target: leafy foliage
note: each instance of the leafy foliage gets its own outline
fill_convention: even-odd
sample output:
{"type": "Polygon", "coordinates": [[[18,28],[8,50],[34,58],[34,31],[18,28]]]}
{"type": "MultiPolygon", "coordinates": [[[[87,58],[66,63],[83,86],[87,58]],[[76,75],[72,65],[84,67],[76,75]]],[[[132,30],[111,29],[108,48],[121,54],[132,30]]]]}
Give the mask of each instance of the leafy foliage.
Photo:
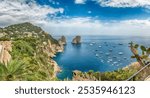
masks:
{"type": "Polygon", "coordinates": [[[3,32],[7,34],[7,35],[1,38],[0,39],[2,41],[8,40],[12,41],[13,47],[12,45],[12,50],[10,53],[12,57],[12,61],[7,64],[9,65],[0,64],[0,80],[27,80],[31,81],[42,80],[59,80],[55,77],[54,76],[54,70],[53,66],[51,66],[50,62],[51,58],[48,55],[48,54],[43,51],[44,50],[42,49],[47,47],[43,45],[43,42],[48,42],[49,39],[53,44],[58,44],[58,41],[53,38],[52,36],[45,32],[39,27],[35,26],[30,23],[21,23],[23,24],[18,24],[9,26],[2,29],[1,28],[1,32],[3,32]]]}
{"type": "Polygon", "coordinates": [[[146,47],[142,45],[141,46],[137,44],[135,44],[132,42],[130,43],[128,44],[130,44],[130,48],[133,54],[134,55],[130,57],[132,58],[136,58],[137,60],[141,65],[142,66],[143,66],[150,62],[150,48],[146,47]],[[139,52],[141,51],[141,53],[139,52]],[[139,50],[140,48],[140,51],[139,50]]]}
{"type": "Polygon", "coordinates": [[[79,81],[84,80],[99,81],[123,81],[127,79],[129,78],[127,77],[130,77],[133,73],[134,75],[134,71],[135,73],[137,69],[129,69],[123,70],[125,69],[120,69],[115,71],[109,72],[103,72],[103,73],[91,71],[87,72],[79,72],[75,74],[73,74],[73,79],[76,80],[81,80],[79,81]]]}

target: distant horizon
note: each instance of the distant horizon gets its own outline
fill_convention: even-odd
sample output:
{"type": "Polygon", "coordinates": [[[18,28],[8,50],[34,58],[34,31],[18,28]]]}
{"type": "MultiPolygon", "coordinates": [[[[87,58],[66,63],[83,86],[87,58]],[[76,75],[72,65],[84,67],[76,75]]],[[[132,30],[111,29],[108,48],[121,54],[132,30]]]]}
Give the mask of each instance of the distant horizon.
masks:
{"type": "MultiPolygon", "coordinates": [[[[33,25],[41,27],[43,30],[53,36],[64,36],[62,35],[67,36],[74,36],[78,35],[83,36],[122,36],[135,37],[150,37],[150,35],[143,35],[135,34],[137,35],[129,34],[111,34],[113,33],[107,34],[102,33],[98,34],[94,34],[90,33],[92,34],[87,34],[78,32],[74,33],[76,32],[72,33],[66,34],[59,32],[61,33],[56,33],[56,34],[53,32],[51,32],[44,30],[44,28],[39,25],[33,24],[32,22],[33,25]]],[[[26,21],[27,22],[16,23],[5,26],[1,27],[0,28],[4,28],[7,27],[11,25],[20,24],[28,22],[26,21]]],[[[31,23],[30,21],[29,23],[31,23]]]]}

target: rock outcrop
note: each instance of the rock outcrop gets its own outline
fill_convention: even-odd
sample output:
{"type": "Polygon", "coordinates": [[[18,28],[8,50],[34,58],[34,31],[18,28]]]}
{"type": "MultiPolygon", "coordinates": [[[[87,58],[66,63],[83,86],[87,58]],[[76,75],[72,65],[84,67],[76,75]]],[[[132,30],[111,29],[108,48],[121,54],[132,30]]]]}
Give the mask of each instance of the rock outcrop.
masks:
{"type": "Polygon", "coordinates": [[[140,62],[134,62],[132,63],[127,66],[121,69],[126,70],[127,70],[131,68],[136,69],[140,69],[142,66],[138,63],[140,62]]]}
{"type": "Polygon", "coordinates": [[[66,45],[67,44],[65,36],[61,36],[61,37],[58,41],[60,45],[66,45]]]}
{"type": "Polygon", "coordinates": [[[61,70],[57,63],[53,60],[51,58],[50,63],[52,67],[53,65],[54,71],[53,77],[56,77],[57,73],[60,72],[61,72],[61,70]]]}
{"type": "Polygon", "coordinates": [[[12,51],[12,46],[11,41],[1,41],[0,44],[0,63],[2,63],[6,65],[6,67],[9,61],[10,63],[11,57],[11,56],[9,52],[12,51]]]}
{"type": "Polygon", "coordinates": [[[75,81],[100,81],[100,80],[96,78],[96,77],[91,74],[87,74],[83,72],[76,70],[74,71],[73,72],[73,76],[72,80],[75,81]]]}
{"type": "Polygon", "coordinates": [[[55,54],[58,52],[63,52],[64,48],[63,45],[56,44],[52,44],[50,40],[47,41],[49,42],[43,42],[43,46],[42,49],[44,53],[48,54],[48,56],[52,58],[53,57],[55,57],[55,54]]]}
{"type": "Polygon", "coordinates": [[[81,36],[77,36],[72,40],[72,44],[81,44],[81,36]]]}

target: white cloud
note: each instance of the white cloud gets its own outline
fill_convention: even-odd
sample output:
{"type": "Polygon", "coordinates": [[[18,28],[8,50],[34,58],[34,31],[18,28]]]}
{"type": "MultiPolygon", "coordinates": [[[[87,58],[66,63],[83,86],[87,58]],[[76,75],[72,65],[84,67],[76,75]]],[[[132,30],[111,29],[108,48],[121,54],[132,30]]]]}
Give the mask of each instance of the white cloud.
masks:
{"type": "Polygon", "coordinates": [[[150,28],[150,20],[135,20],[137,19],[131,20],[116,21],[102,22],[102,21],[90,18],[89,17],[85,18],[79,17],[81,18],[74,18],[66,19],[54,20],[50,22],[46,22],[42,25],[45,30],[52,33],[54,35],[63,35],[61,34],[68,35],[78,35],[76,34],[85,35],[132,35],[139,36],[146,35],[150,36],[150,32],[149,34],[150,28]]]}
{"type": "Polygon", "coordinates": [[[45,6],[38,5],[34,0],[30,0],[30,2],[26,3],[28,0],[13,0],[13,3],[12,0],[0,0],[0,24],[1,22],[0,26],[4,26],[16,23],[25,22],[26,22],[26,21],[35,23],[37,22],[41,22],[45,20],[45,22],[48,17],[47,15],[49,14],[52,15],[56,15],[58,13],[63,13],[64,9],[62,8],[53,8],[49,6],[43,5],[45,6]]]}
{"type": "Polygon", "coordinates": [[[92,1],[97,1],[101,6],[114,7],[149,7],[150,5],[150,0],[94,0],[92,1]]]}
{"type": "Polygon", "coordinates": [[[85,4],[86,0],[75,0],[75,4],[85,4]]]}
{"type": "Polygon", "coordinates": [[[10,0],[0,0],[0,26],[6,26],[12,24],[14,24],[24,22],[30,22],[40,26],[45,30],[50,33],[54,35],[63,35],[61,34],[68,35],[74,35],[78,34],[83,35],[149,35],[150,37],[150,32],[149,34],[150,28],[150,19],[140,20],[135,19],[133,20],[113,21],[103,22],[100,20],[95,19],[88,17],[83,17],[69,18],[69,17],[65,19],[63,18],[55,19],[55,18],[52,20],[48,18],[47,14],[49,14],[53,17],[54,15],[54,18],[57,13],[63,13],[63,8],[54,8],[47,6],[43,6],[36,4],[37,3],[33,0],[30,0],[30,3],[24,3],[28,0],[13,0],[13,2],[10,0]]]}

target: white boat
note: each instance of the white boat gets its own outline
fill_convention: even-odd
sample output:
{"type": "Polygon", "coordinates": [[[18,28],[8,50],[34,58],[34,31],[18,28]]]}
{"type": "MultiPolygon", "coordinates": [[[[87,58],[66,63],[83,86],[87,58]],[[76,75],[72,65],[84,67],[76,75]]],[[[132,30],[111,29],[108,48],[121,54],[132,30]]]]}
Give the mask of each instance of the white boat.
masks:
{"type": "Polygon", "coordinates": [[[119,63],[121,60],[118,60],[119,63]]]}
{"type": "Polygon", "coordinates": [[[112,59],[108,59],[108,61],[112,62],[114,60],[112,59]]]}
{"type": "Polygon", "coordinates": [[[107,62],[110,63],[109,59],[107,62]]]}
{"type": "Polygon", "coordinates": [[[93,46],[92,42],[90,45],[91,46],[93,46]]]}
{"type": "Polygon", "coordinates": [[[113,62],[113,64],[117,64],[119,62],[113,62]]]}
{"type": "Polygon", "coordinates": [[[106,53],[106,56],[109,56],[110,54],[111,53],[106,53]]]}
{"type": "Polygon", "coordinates": [[[120,52],[117,54],[122,55],[123,55],[123,52],[120,52]]]}
{"type": "Polygon", "coordinates": [[[104,63],[104,60],[101,59],[100,61],[103,63],[104,63]]]}
{"type": "Polygon", "coordinates": [[[97,57],[100,55],[96,54],[94,55],[97,57]]]}

